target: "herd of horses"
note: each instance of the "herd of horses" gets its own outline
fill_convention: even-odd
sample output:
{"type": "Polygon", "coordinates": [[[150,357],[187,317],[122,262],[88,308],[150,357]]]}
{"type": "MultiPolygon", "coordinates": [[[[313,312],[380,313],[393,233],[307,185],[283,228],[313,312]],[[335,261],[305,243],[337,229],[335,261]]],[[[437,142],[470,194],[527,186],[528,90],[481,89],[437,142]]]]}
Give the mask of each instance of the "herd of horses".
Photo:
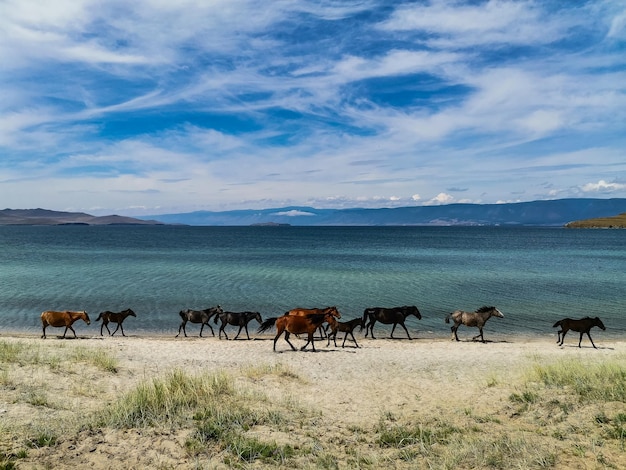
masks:
{"type": "MultiPolygon", "coordinates": [[[[337,333],[344,333],[342,349],[349,335],[355,347],[360,348],[353,333],[357,326],[374,340],[374,326],[377,322],[392,326],[391,339],[398,324],[403,328],[409,340],[412,339],[404,323],[410,315],[415,316],[419,321],[422,317],[417,306],[385,307],[373,307],[365,309],[362,316],[348,321],[339,321],[341,314],[335,306],[323,308],[297,308],[287,311],[281,316],[269,318],[263,321],[259,312],[234,312],[224,311],[220,305],[202,310],[183,309],[178,313],[182,320],[176,338],[182,333],[187,337],[186,326],[187,322],[200,324],[200,338],[206,325],[215,337],[215,333],[210,323],[211,318],[215,324],[221,321],[218,333],[219,340],[223,334],[228,339],[225,329],[227,325],[239,326],[239,330],[234,338],[236,340],[244,329],[249,341],[248,325],[253,319],[259,323],[258,333],[262,333],[274,328],[277,332],[273,341],[273,350],[276,351],[276,344],[281,335],[293,350],[297,349],[289,340],[291,334],[298,335],[307,335],[307,343],[299,349],[304,350],[310,345],[315,352],[315,334],[318,330],[322,337],[327,337],[327,347],[332,339],[335,345],[337,333]]],[[[459,341],[457,331],[460,325],[479,328],[479,334],[473,337],[472,341],[478,339],[485,344],[483,329],[486,322],[492,317],[503,318],[502,312],[493,306],[483,306],[473,312],[457,310],[447,315],[444,320],[446,324],[452,322],[451,331],[453,340],[459,341]]],[[[598,327],[605,331],[605,326],[599,318],[586,317],[579,319],[566,318],[556,322],[553,327],[561,327],[557,334],[557,345],[562,346],[566,334],[570,330],[580,333],[578,348],[580,349],[583,335],[587,335],[593,347],[597,349],[590,335],[591,328],[598,327]]],[[[88,326],[91,322],[86,311],[44,311],[41,315],[43,331],[42,338],[46,338],[46,327],[66,327],[62,338],[66,337],[68,329],[77,337],[72,324],[81,318],[88,326]]],[[[95,321],[102,321],[100,332],[102,337],[104,327],[112,337],[119,329],[124,337],[123,321],[129,316],[137,317],[132,309],[127,309],[120,312],[103,311],[95,321]],[[111,333],[108,323],[117,323],[116,329],[111,333]]]]}

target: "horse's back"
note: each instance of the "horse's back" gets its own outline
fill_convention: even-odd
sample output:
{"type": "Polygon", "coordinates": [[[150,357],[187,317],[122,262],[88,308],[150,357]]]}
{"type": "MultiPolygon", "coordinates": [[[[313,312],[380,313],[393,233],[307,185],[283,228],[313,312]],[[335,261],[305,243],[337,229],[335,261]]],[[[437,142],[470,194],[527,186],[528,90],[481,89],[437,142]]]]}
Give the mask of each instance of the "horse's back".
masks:
{"type": "Polygon", "coordinates": [[[53,326],[64,326],[68,323],[72,323],[72,318],[69,311],[53,311],[50,310],[42,312],[41,317],[42,323],[47,324],[53,326]]]}

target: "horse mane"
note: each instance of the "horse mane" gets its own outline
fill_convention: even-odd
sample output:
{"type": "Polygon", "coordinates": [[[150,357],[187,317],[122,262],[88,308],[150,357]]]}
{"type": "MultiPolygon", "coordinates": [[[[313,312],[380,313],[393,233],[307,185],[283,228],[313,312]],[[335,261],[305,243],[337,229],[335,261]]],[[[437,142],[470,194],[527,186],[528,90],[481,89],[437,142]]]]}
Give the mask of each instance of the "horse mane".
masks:
{"type": "Polygon", "coordinates": [[[495,309],[495,307],[493,306],[483,306],[476,310],[476,313],[482,313],[495,309]]]}

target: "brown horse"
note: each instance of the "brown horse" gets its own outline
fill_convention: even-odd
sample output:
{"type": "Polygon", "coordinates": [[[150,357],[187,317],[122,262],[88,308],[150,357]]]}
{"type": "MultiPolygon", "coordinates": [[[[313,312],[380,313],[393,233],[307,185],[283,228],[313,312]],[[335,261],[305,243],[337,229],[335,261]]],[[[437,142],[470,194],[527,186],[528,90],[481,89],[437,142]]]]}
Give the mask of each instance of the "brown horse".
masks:
{"type": "Polygon", "coordinates": [[[214,322],[216,325],[219,319],[222,322],[219,330],[219,339],[221,339],[221,333],[224,332],[225,337],[228,341],[228,337],[225,331],[226,325],[231,324],[229,325],[239,326],[239,330],[234,339],[236,340],[244,327],[248,340],[250,340],[247,325],[251,320],[256,319],[259,324],[263,323],[259,312],[222,312],[214,316],[214,322]]]}
{"type": "Polygon", "coordinates": [[[132,309],[127,309],[120,312],[116,312],[106,311],[100,313],[96,321],[102,320],[101,331],[101,336],[103,336],[103,329],[105,326],[110,336],[112,336],[116,333],[118,329],[121,329],[122,336],[126,336],[123,330],[122,322],[129,316],[137,317],[135,313],[132,309]],[[112,334],[108,327],[109,322],[117,323],[117,327],[112,334]]]}
{"type": "Polygon", "coordinates": [[[41,315],[43,330],[42,338],[46,339],[46,330],[47,326],[60,327],[66,326],[63,336],[65,339],[67,330],[69,329],[74,333],[74,337],[77,337],[75,330],[72,328],[72,324],[77,320],[82,318],[88,326],[90,324],[90,320],[86,311],[44,311],[41,315]]]}
{"type": "Polygon", "coordinates": [[[455,324],[450,328],[453,334],[452,339],[459,341],[457,333],[458,327],[462,324],[472,327],[478,327],[480,332],[477,336],[473,337],[472,341],[480,337],[482,342],[485,342],[483,335],[483,327],[488,319],[493,316],[501,318],[505,316],[496,307],[490,306],[484,306],[473,312],[468,312],[460,310],[457,310],[445,317],[445,322],[449,324],[451,318],[455,324]]]}
{"type": "Polygon", "coordinates": [[[327,347],[329,344],[332,336],[335,347],[337,347],[336,340],[337,332],[343,332],[345,333],[342,345],[342,349],[344,347],[348,335],[351,335],[352,340],[355,344],[356,348],[360,348],[354,336],[353,331],[357,326],[361,326],[363,329],[363,320],[357,317],[351,320],[343,322],[338,322],[333,318],[328,323],[331,329],[331,332],[328,336],[327,347]]]}
{"type": "Polygon", "coordinates": [[[409,315],[414,315],[418,320],[421,319],[421,314],[416,306],[401,306],[403,307],[384,308],[378,307],[366,308],[363,313],[362,324],[365,325],[366,331],[365,337],[367,337],[369,332],[371,332],[371,339],[377,339],[374,337],[373,330],[374,324],[378,321],[384,324],[394,324],[391,333],[391,338],[393,338],[393,333],[397,325],[400,324],[405,331],[409,340],[412,339],[404,323],[409,315]]]}
{"type": "MultiPolygon", "coordinates": [[[[342,317],[336,306],[330,306],[323,308],[295,308],[288,311],[284,315],[304,316],[312,314],[323,314],[330,313],[334,317],[338,319],[342,317]]],[[[326,337],[326,332],[324,328],[320,326],[319,329],[321,339],[322,338],[326,337]]]]}
{"type": "Polygon", "coordinates": [[[308,334],[308,342],[299,350],[304,351],[310,342],[312,349],[315,353],[314,338],[314,332],[325,322],[329,322],[334,320],[333,314],[327,313],[322,314],[309,314],[305,316],[287,315],[270,318],[264,321],[259,328],[258,332],[261,333],[269,329],[275,324],[277,331],[274,341],[273,350],[276,351],[276,343],[278,339],[284,332],[287,343],[291,346],[292,350],[297,350],[289,340],[290,334],[308,334]]]}
{"type": "Polygon", "coordinates": [[[223,310],[219,304],[215,307],[211,307],[203,310],[194,310],[188,309],[182,310],[178,313],[182,319],[182,323],[179,327],[179,331],[176,337],[180,336],[181,328],[184,333],[184,336],[187,337],[186,330],[186,322],[197,323],[201,323],[200,335],[198,336],[202,337],[202,332],[205,325],[211,329],[213,337],[214,335],[214,329],[210,326],[209,321],[214,315],[223,313],[223,310]]]}
{"type": "Polygon", "coordinates": [[[580,348],[583,334],[586,333],[593,347],[597,349],[590,335],[590,329],[595,326],[599,327],[603,330],[606,330],[605,326],[598,317],[593,318],[585,317],[584,318],[575,320],[567,318],[557,321],[552,327],[556,327],[560,326],[562,328],[558,332],[557,345],[562,346],[565,335],[570,330],[581,333],[580,334],[578,347],[580,348]]]}

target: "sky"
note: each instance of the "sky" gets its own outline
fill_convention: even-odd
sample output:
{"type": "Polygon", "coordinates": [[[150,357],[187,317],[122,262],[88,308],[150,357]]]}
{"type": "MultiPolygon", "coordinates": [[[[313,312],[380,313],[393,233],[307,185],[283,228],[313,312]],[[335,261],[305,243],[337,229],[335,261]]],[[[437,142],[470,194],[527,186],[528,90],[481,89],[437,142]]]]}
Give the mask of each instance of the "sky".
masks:
{"type": "Polygon", "coordinates": [[[607,198],[626,197],[626,3],[622,0],[453,1],[321,0],[133,0],[0,0],[0,208],[37,208],[135,216],[210,210],[260,209],[299,206],[322,208],[391,207],[461,203],[501,203],[577,197],[607,198]]]}

